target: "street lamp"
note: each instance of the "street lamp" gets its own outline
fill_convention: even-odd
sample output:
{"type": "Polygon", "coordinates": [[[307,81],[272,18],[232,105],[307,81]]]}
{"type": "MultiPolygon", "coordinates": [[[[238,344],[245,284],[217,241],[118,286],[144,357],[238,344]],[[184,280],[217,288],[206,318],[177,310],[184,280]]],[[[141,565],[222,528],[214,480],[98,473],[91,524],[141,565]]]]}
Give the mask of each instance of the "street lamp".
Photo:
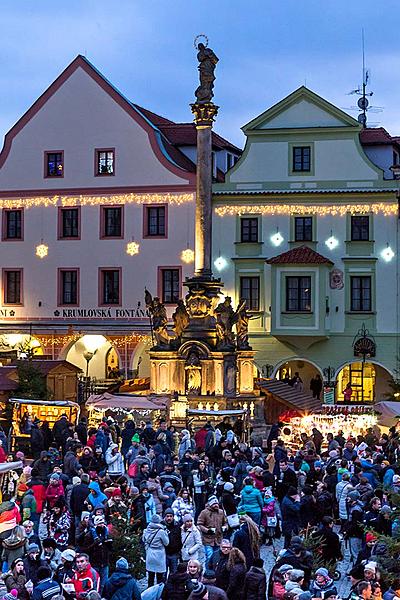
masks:
{"type": "Polygon", "coordinates": [[[89,364],[91,360],[97,351],[97,350],[93,352],[88,350],[87,350],[83,352],[83,357],[85,358],[86,362],[86,378],[88,378],[89,372],[89,364]]]}

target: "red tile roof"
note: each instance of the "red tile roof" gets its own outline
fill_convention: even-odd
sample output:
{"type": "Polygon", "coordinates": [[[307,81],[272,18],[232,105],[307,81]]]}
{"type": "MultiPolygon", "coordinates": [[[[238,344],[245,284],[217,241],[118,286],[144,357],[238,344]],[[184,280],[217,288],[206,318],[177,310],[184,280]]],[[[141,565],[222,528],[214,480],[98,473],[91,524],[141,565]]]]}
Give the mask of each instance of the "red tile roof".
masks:
{"type": "Polygon", "coordinates": [[[270,258],[266,262],[270,264],[333,264],[331,260],[323,256],[307,246],[300,246],[274,257],[270,258]]]}
{"type": "MultiPolygon", "coordinates": [[[[176,123],[168,119],[138,105],[134,104],[135,107],[149,120],[167,137],[171,144],[178,146],[195,146],[197,142],[196,139],[196,129],[194,123],[176,123]]],[[[212,134],[212,143],[214,148],[230,150],[236,153],[242,153],[241,149],[232,144],[227,140],[213,131],[212,134]]]]}
{"type": "Polygon", "coordinates": [[[394,139],[382,126],[377,128],[365,128],[360,131],[360,140],[363,145],[391,145],[394,143],[394,139]]]}

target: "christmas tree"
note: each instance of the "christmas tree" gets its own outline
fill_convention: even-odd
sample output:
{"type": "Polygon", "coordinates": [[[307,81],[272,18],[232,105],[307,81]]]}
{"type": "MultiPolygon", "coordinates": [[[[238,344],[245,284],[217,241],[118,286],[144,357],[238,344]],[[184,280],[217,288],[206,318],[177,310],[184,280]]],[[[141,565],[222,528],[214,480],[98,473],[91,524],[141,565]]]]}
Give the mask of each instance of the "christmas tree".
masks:
{"type": "Polygon", "coordinates": [[[113,542],[112,548],[111,567],[112,571],[115,567],[115,563],[120,557],[124,557],[128,562],[132,573],[136,579],[141,579],[145,574],[145,563],[143,550],[143,546],[141,542],[141,534],[134,530],[134,526],[130,524],[127,518],[115,513],[112,517],[111,521],[113,542]]]}

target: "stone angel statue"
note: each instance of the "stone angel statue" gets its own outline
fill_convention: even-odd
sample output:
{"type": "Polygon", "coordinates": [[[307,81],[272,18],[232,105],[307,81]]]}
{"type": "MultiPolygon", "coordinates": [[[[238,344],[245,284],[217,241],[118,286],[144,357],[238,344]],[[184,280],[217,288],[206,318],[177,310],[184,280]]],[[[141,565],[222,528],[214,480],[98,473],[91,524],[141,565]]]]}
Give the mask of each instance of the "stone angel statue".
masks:
{"type": "Polygon", "coordinates": [[[165,307],[158,297],[153,298],[149,291],[145,288],[145,303],[151,317],[153,331],[156,342],[156,346],[168,346],[170,338],[167,329],[167,323],[168,321],[165,307]]]}
{"type": "Polygon", "coordinates": [[[248,339],[248,332],[250,316],[247,310],[246,303],[247,305],[246,299],[241,298],[239,304],[235,312],[236,333],[237,341],[237,346],[239,350],[244,350],[251,349],[248,339]]]}
{"type": "Polygon", "coordinates": [[[233,324],[235,323],[235,313],[232,306],[230,297],[226,297],[224,301],[215,308],[216,324],[216,329],[219,347],[232,347],[234,344],[234,335],[232,331],[233,324]]]}
{"type": "Polygon", "coordinates": [[[184,330],[185,330],[189,323],[189,315],[186,309],[186,307],[182,299],[180,299],[177,304],[176,311],[172,314],[172,318],[174,322],[174,327],[177,339],[180,339],[184,330]]]}

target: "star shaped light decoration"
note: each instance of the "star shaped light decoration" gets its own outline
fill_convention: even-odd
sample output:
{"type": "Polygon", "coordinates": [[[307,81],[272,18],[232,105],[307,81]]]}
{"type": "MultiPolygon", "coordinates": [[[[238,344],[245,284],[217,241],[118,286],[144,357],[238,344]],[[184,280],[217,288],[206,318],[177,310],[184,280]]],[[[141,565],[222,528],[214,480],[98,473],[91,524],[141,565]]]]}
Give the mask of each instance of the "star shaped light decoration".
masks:
{"type": "Polygon", "coordinates": [[[181,252],[181,259],[184,263],[189,264],[194,262],[195,255],[193,250],[189,248],[187,248],[181,252]]]}
{"type": "Polygon", "coordinates": [[[48,254],[48,247],[47,245],[43,243],[43,239],[42,239],[40,244],[36,246],[36,256],[40,258],[40,259],[44,259],[48,254]]]}
{"type": "Polygon", "coordinates": [[[128,242],[126,246],[126,253],[131,256],[137,255],[139,252],[140,246],[137,242],[133,241],[129,242],[128,242]]]}

